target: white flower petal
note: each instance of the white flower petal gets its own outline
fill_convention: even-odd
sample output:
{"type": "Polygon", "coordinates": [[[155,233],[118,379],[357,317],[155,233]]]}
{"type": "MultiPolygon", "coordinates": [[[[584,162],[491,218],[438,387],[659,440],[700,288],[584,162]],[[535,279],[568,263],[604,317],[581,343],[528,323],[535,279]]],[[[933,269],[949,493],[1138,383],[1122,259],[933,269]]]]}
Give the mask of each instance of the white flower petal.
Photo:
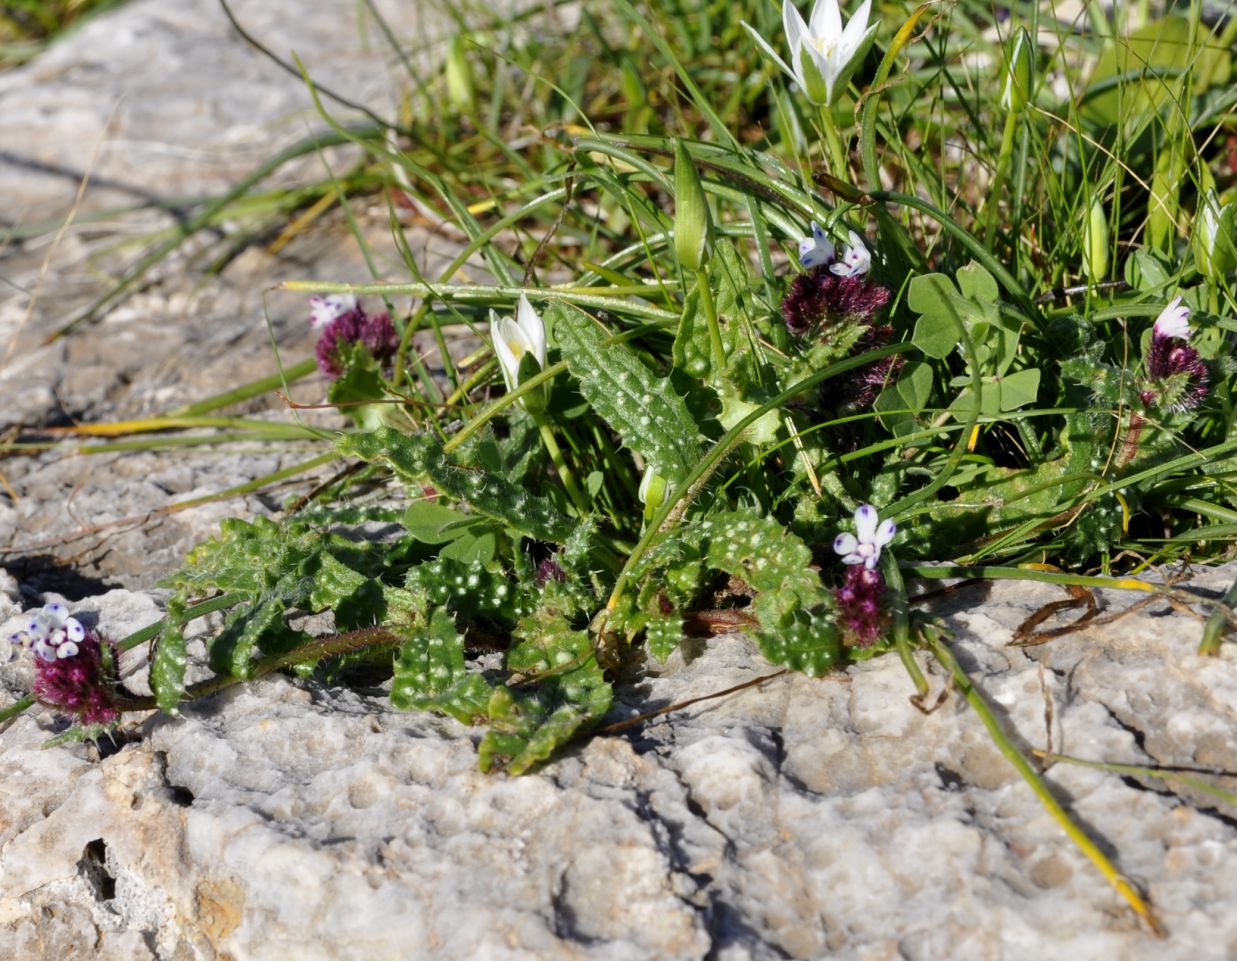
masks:
{"type": "Polygon", "coordinates": [[[873,506],[864,504],[855,510],[854,520],[858,541],[862,544],[872,543],[879,519],[877,511],[873,506]]]}
{"type": "Polygon", "coordinates": [[[741,26],[743,26],[749,35],[756,43],[764,54],[775,63],[792,79],[796,79],[794,72],[791,68],[762,36],[748,23],[741,21],[741,26]]]}
{"type": "Polygon", "coordinates": [[[844,564],[851,565],[866,564],[865,558],[858,553],[852,553],[842,557],[842,561],[844,564]]]}
{"type": "Polygon", "coordinates": [[[812,236],[804,238],[799,242],[799,254],[801,265],[809,268],[826,265],[832,262],[835,256],[835,247],[819,225],[814,220],[811,224],[812,230],[812,236]]]}
{"type": "Polygon", "coordinates": [[[546,364],[547,348],[545,327],[541,318],[533,308],[525,295],[521,293],[517,309],[517,323],[523,335],[528,346],[540,367],[544,368],[546,364]]]}
{"type": "Polygon", "coordinates": [[[75,642],[67,640],[57,646],[56,651],[56,656],[61,659],[77,655],[79,651],[79,647],[75,642]]]}
{"type": "Polygon", "coordinates": [[[310,324],[313,329],[320,329],[339,317],[351,312],[357,308],[358,300],[356,296],[351,294],[333,294],[324,296],[316,295],[309,297],[310,309],[310,324]]]}
{"type": "MultiPolygon", "coordinates": [[[[490,332],[496,355],[508,390],[513,392],[518,384],[519,356],[513,349],[512,342],[521,335],[515,323],[510,317],[499,317],[491,310],[490,332]]],[[[517,343],[522,355],[524,347],[517,343]]]]}
{"type": "Polygon", "coordinates": [[[852,555],[858,549],[858,541],[854,534],[847,532],[843,532],[836,537],[833,545],[833,549],[836,553],[844,555],[852,555]]]}
{"type": "Polygon", "coordinates": [[[868,30],[868,21],[871,5],[870,0],[865,0],[846,25],[845,29],[841,30],[837,56],[839,63],[839,69],[847,64],[861,45],[868,30]]]}
{"type": "Polygon", "coordinates": [[[1153,335],[1160,338],[1173,338],[1188,340],[1191,334],[1191,330],[1188,320],[1190,313],[1190,308],[1182,304],[1182,299],[1179,295],[1171,301],[1163,310],[1157,318],[1153,327],[1153,335]]]}
{"type": "Polygon", "coordinates": [[[883,547],[891,541],[895,535],[896,531],[896,525],[892,519],[886,519],[880,523],[876,529],[873,540],[874,544],[879,547],[883,547]]]}
{"type": "Polygon", "coordinates": [[[830,269],[836,275],[846,277],[852,277],[864,275],[870,270],[871,256],[861,236],[852,230],[848,232],[850,244],[843,248],[838,260],[830,269]]]}
{"type": "Polygon", "coordinates": [[[792,0],[783,0],[783,25],[788,45],[793,55],[800,49],[804,42],[810,35],[809,29],[792,0]]]}
{"type": "Polygon", "coordinates": [[[67,637],[74,641],[79,641],[83,640],[86,634],[84,626],[74,618],[65,618],[64,629],[67,637]]]}
{"type": "Polygon", "coordinates": [[[816,0],[810,18],[810,33],[814,39],[831,38],[835,40],[842,35],[842,26],[841,15],[838,0],[816,0]]]}

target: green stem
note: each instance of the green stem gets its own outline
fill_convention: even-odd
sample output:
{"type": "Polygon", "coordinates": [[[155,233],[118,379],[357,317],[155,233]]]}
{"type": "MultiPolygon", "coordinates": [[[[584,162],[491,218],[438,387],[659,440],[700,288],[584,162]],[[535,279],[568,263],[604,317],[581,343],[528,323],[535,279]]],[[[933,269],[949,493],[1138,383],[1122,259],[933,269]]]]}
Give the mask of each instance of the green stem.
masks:
{"type": "Polygon", "coordinates": [[[831,107],[827,104],[821,106],[820,113],[823,130],[831,168],[830,173],[836,178],[845,182],[849,182],[849,176],[847,160],[847,153],[839,134],[833,115],[831,107]]]}
{"type": "Polygon", "coordinates": [[[286,386],[314,372],[317,368],[316,360],[311,358],[302,361],[277,373],[169,412],[167,418],[194,417],[209,413],[219,409],[286,386]]]}
{"type": "Polygon", "coordinates": [[[984,245],[986,250],[991,252],[994,245],[1000,208],[1000,203],[1007,171],[1012,154],[1017,126],[1017,112],[1009,111],[1006,115],[1002,139],[987,203],[987,213],[984,231],[984,245]]]}
{"type": "Polygon", "coordinates": [[[1044,780],[1031,763],[1012,743],[984,698],[932,626],[924,625],[924,636],[931,653],[950,674],[956,687],[981,720],[998,749],[1025,780],[1044,807],[1079,849],[1096,867],[1120,895],[1150,926],[1158,935],[1164,933],[1161,925],[1140,894],[1075,822],[1057,800],[1044,780]]]}
{"type": "Polygon", "coordinates": [[[913,700],[916,704],[923,704],[929,692],[929,683],[915,660],[910,636],[909,617],[909,606],[902,574],[891,552],[885,551],[882,555],[881,564],[887,585],[893,594],[892,612],[893,616],[893,633],[896,650],[916,689],[916,693],[913,700]]]}
{"type": "Polygon", "coordinates": [[[701,268],[697,273],[697,290],[700,296],[701,306],[704,312],[708,329],[712,363],[714,374],[720,376],[725,369],[726,360],[725,353],[715,306],[706,269],[701,268]]]}
{"type": "Polygon", "coordinates": [[[1218,656],[1224,636],[1231,627],[1230,617],[1232,609],[1237,603],[1237,579],[1216,608],[1211,614],[1204,627],[1203,635],[1198,652],[1200,656],[1218,656]]]}
{"type": "MultiPolygon", "coordinates": [[[[183,701],[206,696],[240,683],[250,682],[262,676],[303,663],[316,662],[382,644],[394,643],[399,639],[396,634],[384,627],[373,627],[316,639],[285,653],[268,657],[254,663],[246,676],[230,675],[217,675],[187,687],[183,701]]],[[[118,702],[118,706],[125,711],[153,710],[157,708],[155,696],[127,698],[118,702]]]]}
{"type": "Polygon", "coordinates": [[[572,472],[565,459],[554,435],[551,426],[543,416],[537,416],[535,419],[545,446],[566,491],[573,504],[582,517],[590,512],[586,501],[577,485],[572,472]]]}
{"type": "Polygon", "coordinates": [[[348,284],[313,281],[284,281],[273,289],[305,293],[353,293],[359,295],[408,295],[425,298],[432,297],[444,302],[487,306],[508,304],[522,293],[535,303],[561,302],[578,306],[595,308],[669,327],[678,321],[678,314],[637,300],[630,299],[631,289],[627,287],[619,288],[528,288],[512,285],[436,285],[425,283],[373,284],[348,284]]]}

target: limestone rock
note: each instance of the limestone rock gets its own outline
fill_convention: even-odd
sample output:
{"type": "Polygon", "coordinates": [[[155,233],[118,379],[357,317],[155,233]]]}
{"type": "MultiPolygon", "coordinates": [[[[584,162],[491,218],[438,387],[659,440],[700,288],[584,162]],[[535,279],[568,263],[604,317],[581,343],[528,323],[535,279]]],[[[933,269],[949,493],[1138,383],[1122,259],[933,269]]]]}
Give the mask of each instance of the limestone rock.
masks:
{"type": "MultiPolygon", "coordinates": [[[[913,958],[1221,961],[1237,946],[1237,876],[1225,868],[1237,850],[1232,809],[1189,786],[1057,763],[1047,774],[1058,796],[1152,902],[1170,936],[1154,940],[1042,808],[956,693],[928,717],[909,705],[910,684],[896,657],[887,656],[819,681],[789,674],[727,698],[703,702],[618,736],[596,736],[529,776],[481,775],[476,768],[477,732],[441,717],[393,712],[381,691],[357,692],[277,676],[187,706],[181,719],[152,716],[114,753],[102,758],[85,747],[38,750],[51,719],[35,712],[0,735],[8,773],[0,792],[0,949],[88,936],[144,945],[154,958],[495,959],[913,958]]],[[[1159,604],[1032,649],[1006,647],[1015,626],[1060,593],[1047,586],[1003,583],[937,601],[960,658],[1023,747],[1045,747],[1050,720],[1054,750],[1088,759],[1173,768],[1237,771],[1231,740],[1237,696],[1232,646],[1218,660],[1197,659],[1198,623],[1159,604]]],[[[677,655],[665,672],[622,690],[614,717],[695,697],[773,672],[747,640],[734,636],[710,640],[689,662],[677,655]]],[[[115,591],[93,602],[100,624],[139,627],[140,595],[115,591]]],[[[1199,593],[1214,596],[1237,571],[1231,567],[1199,578],[1199,593]]],[[[1115,611],[1136,598],[1110,591],[1101,600],[1115,611]]]]}

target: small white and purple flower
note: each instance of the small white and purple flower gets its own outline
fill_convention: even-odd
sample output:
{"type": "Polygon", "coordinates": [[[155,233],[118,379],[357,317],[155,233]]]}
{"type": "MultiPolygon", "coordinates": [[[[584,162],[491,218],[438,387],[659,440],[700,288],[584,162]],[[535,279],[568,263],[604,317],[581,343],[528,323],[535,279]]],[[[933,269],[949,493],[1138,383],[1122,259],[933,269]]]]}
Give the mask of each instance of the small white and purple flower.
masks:
{"type": "Polygon", "coordinates": [[[843,277],[854,277],[861,276],[869,272],[871,265],[871,255],[861,237],[851,229],[848,233],[849,245],[842,247],[837,261],[830,266],[831,273],[843,277]]]}
{"type": "Polygon", "coordinates": [[[834,551],[842,556],[842,562],[849,565],[863,564],[868,570],[874,570],[879,561],[881,549],[893,539],[897,527],[891,519],[881,521],[875,507],[865,504],[856,509],[854,517],[855,533],[844,532],[838,535],[833,544],[834,551]]]}
{"type": "Polygon", "coordinates": [[[1173,338],[1183,340],[1188,340],[1192,332],[1188,320],[1190,313],[1190,308],[1182,303],[1182,299],[1179,295],[1171,301],[1160,313],[1153,326],[1153,337],[1160,339],[1166,339],[1173,338]]]}
{"type": "Polygon", "coordinates": [[[333,321],[356,310],[358,306],[358,298],[351,294],[332,294],[330,295],[314,295],[309,298],[310,310],[310,324],[313,329],[320,330],[324,328],[333,321]]]}
{"type": "Polygon", "coordinates": [[[10,656],[18,649],[30,650],[38,659],[49,661],[71,657],[78,653],[80,644],[86,636],[86,631],[81,623],[69,615],[66,607],[58,603],[51,603],[36,611],[30,612],[23,627],[9,636],[10,656]]]}
{"type": "Polygon", "coordinates": [[[812,236],[803,238],[799,243],[799,258],[803,268],[810,269],[831,264],[835,257],[835,246],[825,234],[822,227],[816,222],[812,220],[811,224],[812,236]]]}

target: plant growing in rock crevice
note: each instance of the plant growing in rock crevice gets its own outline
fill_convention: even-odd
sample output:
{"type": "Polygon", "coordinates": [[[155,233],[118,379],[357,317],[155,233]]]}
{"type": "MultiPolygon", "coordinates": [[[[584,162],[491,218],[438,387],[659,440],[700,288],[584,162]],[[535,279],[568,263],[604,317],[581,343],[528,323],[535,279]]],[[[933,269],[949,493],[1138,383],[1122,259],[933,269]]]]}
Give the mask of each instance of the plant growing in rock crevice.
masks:
{"type": "MultiPolygon", "coordinates": [[[[637,71],[633,52],[594,36],[596,63],[529,79],[554,95],[504,100],[511,63],[532,69],[554,55],[540,40],[512,38],[500,56],[455,43],[449,73],[409,102],[416,121],[377,142],[325,118],[339,138],[360,143],[388,183],[394,225],[404,205],[434,211],[468,237],[463,250],[433,279],[405,248],[411,283],[283,285],[322,296],[311,308],[323,331],[318,361],[351,428],[330,438],[330,454],[350,467],[275,520],[231,521],[164,582],[173,591],[151,670],[157,706],[173,713],[186,696],[296,664],[304,671],[380,663],[392,670],[391,702],[482,726],[481,765],[522,773],[602,721],[615,685],[670,654],[708,618],[747,628],[769,662],[817,675],[896,650],[925,704],[924,651],[956,672],[939,632],[908,615],[902,567],[933,577],[921,561],[951,560],[954,575],[1048,564],[1113,572],[1130,556],[1218,556],[1229,548],[1236,446],[1231,357],[1232,265],[1225,257],[1233,181],[1212,141],[1233,110],[1205,97],[1234,76],[1222,44],[1200,44],[1198,65],[1160,84],[1198,109],[1170,110],[1162,88],[1070,36],[1049,45],[1033,20],[1009,24],[1010,43],[994,44],[982,19],[955,13],[950,34],[918,7],[870,25],[866,3],[844,33],[833,0],[822,0],[806,25],[785,0],[782,24],[754,2],[706,44],[680,52],[696,33],[619,0],[613,16],[661,71],[637,71]],[[185,627],[213,591],[228,601],[225,627],[208,641],[209,686],[187,686],[185,627]],[[298,629],[294,615],[331,611],[339,634],[323,640],[298,629]],[[755,70],[762,54],[774,65],[757,84],[723,83],[733,57],[755,70]],[[355,297],[416,298],[415,308],[369,316],[355,297]],[[1061,71],[1089,95],[1060,102],[1046,79],[1061,71]],[[480,334],[480,350],[452,353],[447,332],[480,334]],[[493,283],[459,282],[471,260],[483,261],[493,283]],[[1191,247],[1180,213],[1192,208],[1205,235],[1191,247]],[[378,481],[397,489],[375,503],[359,497],[378,481]],[[1155,165],[1153,184],[1131,184],[1127,171],[1155,165]],[[480,652],[501,652],[502,670],[479,669],[480,652]],[[487,85],[496,91],[488,117],[476,108],[487,85]],[[1044,120],[1063,111],[1079,138],[1044,120]],[[803,89],[781,87],[779,69],[803,89]]],[[[1174,14],[1154,28],[1196,44],[1199,27],[1174,14]]]]}

